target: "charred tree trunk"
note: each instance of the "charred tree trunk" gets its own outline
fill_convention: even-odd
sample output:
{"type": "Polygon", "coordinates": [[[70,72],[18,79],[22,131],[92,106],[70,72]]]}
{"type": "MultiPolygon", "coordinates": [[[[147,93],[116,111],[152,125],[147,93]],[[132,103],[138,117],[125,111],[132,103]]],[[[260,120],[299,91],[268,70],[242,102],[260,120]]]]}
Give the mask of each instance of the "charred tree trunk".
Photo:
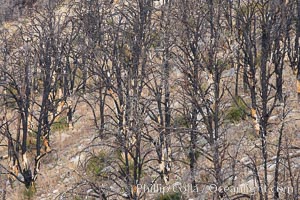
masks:
{"type": "MultiPolygon", "coordinates": [[[[296,31],[295,44],[295,48],[297,60],[297,89],[298,103],[300,103],[300,49],[299,45],[300,35],[300,20],[296,20],[296,31]]],[[[297,19],[300,19],[300,1],[298,0],[297,1],[297,19]]]]}

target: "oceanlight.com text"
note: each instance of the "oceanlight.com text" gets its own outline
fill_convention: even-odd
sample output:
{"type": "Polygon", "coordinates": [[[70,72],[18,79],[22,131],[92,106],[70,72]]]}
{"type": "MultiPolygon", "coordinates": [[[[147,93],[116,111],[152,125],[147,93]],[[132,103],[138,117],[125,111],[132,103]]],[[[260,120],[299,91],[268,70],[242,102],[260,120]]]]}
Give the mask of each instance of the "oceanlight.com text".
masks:
{"type": "MultiPolygon", "coordinates": [[[[138,184],[137,187],[137,192],[140,193],[156,193],[158,194],[173,193],[179,192],[183,194],[196,193],[218,193],[216,192],[231,194],[243,194],[254,195],[258,193],[260,189],[264,193],[267,189],[264,187],[260,188],[252,185],[242,184],[244,185],[234,186],[230,186],[226,187],[222,186],[218,186],[214,184],[202,187],[199,186],[193,187],[192,184],[184,183],[176,183],[172,185],[170,185],[154,184],[150,186],[145,184],[138,184]]],[[[272,192],[277,191],[279,193],[286,193],[291,194],[293,193],[293,189],[292,187],[284,186],[278,186],[277,188],[271,187],[268,188],[268,191],[274,193],[272,192]]]]}

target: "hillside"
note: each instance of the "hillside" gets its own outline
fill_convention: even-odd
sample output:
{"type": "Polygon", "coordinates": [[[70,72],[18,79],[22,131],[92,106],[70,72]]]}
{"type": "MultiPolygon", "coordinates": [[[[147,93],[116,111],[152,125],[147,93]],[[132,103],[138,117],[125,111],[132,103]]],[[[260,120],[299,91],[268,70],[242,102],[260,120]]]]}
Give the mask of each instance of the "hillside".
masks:
{"type": "Polygon", "coordinates": [[[1,48],[0,67],[0,196],[4,200],[34,199],[38,200],[57,199],[143,199],[147,200],[258,199],[299,199],[300,161],[300,68],[299,60],[300,8],[298,1],[261,0],[245,1],[198,0],[182,1],[123,0],[118,1],[96,0],[85,1],[69,0],[65,1],[3,1],[0,8],[1,12],[0,43],[1,48]]]}

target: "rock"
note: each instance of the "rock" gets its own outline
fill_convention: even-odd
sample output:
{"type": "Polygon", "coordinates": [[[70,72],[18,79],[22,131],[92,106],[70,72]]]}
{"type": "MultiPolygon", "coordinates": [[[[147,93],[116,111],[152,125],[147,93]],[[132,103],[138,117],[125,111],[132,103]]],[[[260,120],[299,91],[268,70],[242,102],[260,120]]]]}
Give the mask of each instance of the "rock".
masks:
{"type": "Polygon", "coordinates": [[[93,192],[93,189],[90,189],[86,191],[87,194],[91,194],[89,193],[93,192]]]}
{"type": "Polygon", "coordinates": [[[65,178],[63,181],[64,184],[66,184],[71,182],[72,178],[65,178]]]}
{"type": "Polygon", "coordinates": [[[69,160],[76,165],[78,164],[80,160],[80,156],[78,155],[73,157],[69,160]]]}
{"type": "Polygon", "coordinates": [[[251,161],[248,157],[244,157],[239,161],[242,163],[246,165],[251,163],[251,161]]]}
{"type": "Polygon", "coordinates": [[[8,179],[5,184],[6,184],[6,187],[9,187],[10,183],[8,179]]]}
{"type": "Polygon", "coordinates": [[[56,189],[56,190],[53,191],[53,194],[55,194],[59,192],[60,191],[56,189]]]}
{"type": "Polygon", "coordinates": [[[129,193],[128,195],[126,192],[122,194],[122,197],[127,198],[129,197],[129,193]]]}
{"type": "Polygon", "coordinates": [[[274,115],[274,116],[269,117],[269,121],[272,122],[274,122],[278,120],[279,119],[278,115],[274,115]]]}
{"type": "Polygon", "coordinates": [[[81,150],[85,148],[85,146],[86,145],[82,144],[78,146],[78,150],[81,150]]]}
{"type": "Polygon", "coordinates": [[[221,76],[222,78],[229,77],[233,77],[235,74],[235,70],[236,69],[232,68],[228,70],[226,70],[224,71],[221,76]]]}
{"type": "Polygon", "coordinates": [[[114,171],[114,168],[110,166],[108,166],[104,168],[101,170],[102,173],[106,173],[114,171]]]}
{"type": "Polygon", "coordinates": [[[270,172],[274,171],[276,167],[276,164],[269,164],[268,167],[267,171],[268,170],[270,172]]]}
{"type": "Polygon", "coordinates": [[[17,177],[19,178],[17,179],[21,179],[19,180],[24,181],[24,178],[22,174],[20,172],[17,177]]]}

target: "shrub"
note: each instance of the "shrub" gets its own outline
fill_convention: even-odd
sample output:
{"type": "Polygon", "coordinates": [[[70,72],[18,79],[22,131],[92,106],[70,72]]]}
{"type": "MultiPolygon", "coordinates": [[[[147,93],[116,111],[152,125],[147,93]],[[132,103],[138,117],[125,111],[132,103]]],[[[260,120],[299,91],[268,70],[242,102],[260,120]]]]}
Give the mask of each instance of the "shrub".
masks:
{"type": "Polygon", "coordinates": [[[78,196],[76,196],[75,195],[74,200],[82,200],[82,198],[78,196]]]}
{"type": "Polygon", "coordinates": [[[231,122],[238,122],[245,119],[246,117],[247,106],[243,100],[239,95],[238,97],[236,97],[234,102],[232,103],[231,107],[228,111],[226,115],[225,119],[230,121],[231,122]]]}
{"type": "Polygon", "coordinates": [[[86,171],[89,175],[94,176],[98,176],[100,175],[102,170],[105,168],[107,159],[107,154],[104,152],[100,152],[97,156],[93,156],[87,160],[86,167],[86,171]]]}
{"type": "Polygon", "coordinates": [[[167,193],[159,195],[156,199],[157,200],[181,200],[181,193],[177,192],[175,194],[175,192],[173,193],[167,193]]]}
{"type": "Polygon", "coordinates": [[[28,200],[33,199],[34,196],[36,192],[36,190],[34,186],[30,186],[29,188],[25,188],[23,192],[23,195],[24,199],[28,200]]]}
{"type": "Polygon", "coordinates": [[[56,131],[68,130],[69,128],[69,126],[67,122],[67,117],[62,117],[60,118],[55,122],[53,124],[52,123],[51,130],[55,132],[56,131]]]}
{"type": "Polygon", "coordinates": [[[185,116],[181,115],[176,115],[173,121],[174,128],[175,127],[183,127],[188,128],[189,124],[189,123],[185,116]]]}
{"type": "MultiPolygon", "coordinates": [[[[5,96],[6,100],[5,105],[9,108],[13,109],[17,107],[17,104],[14,98],[13,99],[14,94],[16,96],[18,96],[18,93],[16,88],[10,85],[8,85],[6,89],[6,96],[5,94],[6,98],[5,96]]],[[[3,92],[4,94],[4,91],[3,92]]]]}

